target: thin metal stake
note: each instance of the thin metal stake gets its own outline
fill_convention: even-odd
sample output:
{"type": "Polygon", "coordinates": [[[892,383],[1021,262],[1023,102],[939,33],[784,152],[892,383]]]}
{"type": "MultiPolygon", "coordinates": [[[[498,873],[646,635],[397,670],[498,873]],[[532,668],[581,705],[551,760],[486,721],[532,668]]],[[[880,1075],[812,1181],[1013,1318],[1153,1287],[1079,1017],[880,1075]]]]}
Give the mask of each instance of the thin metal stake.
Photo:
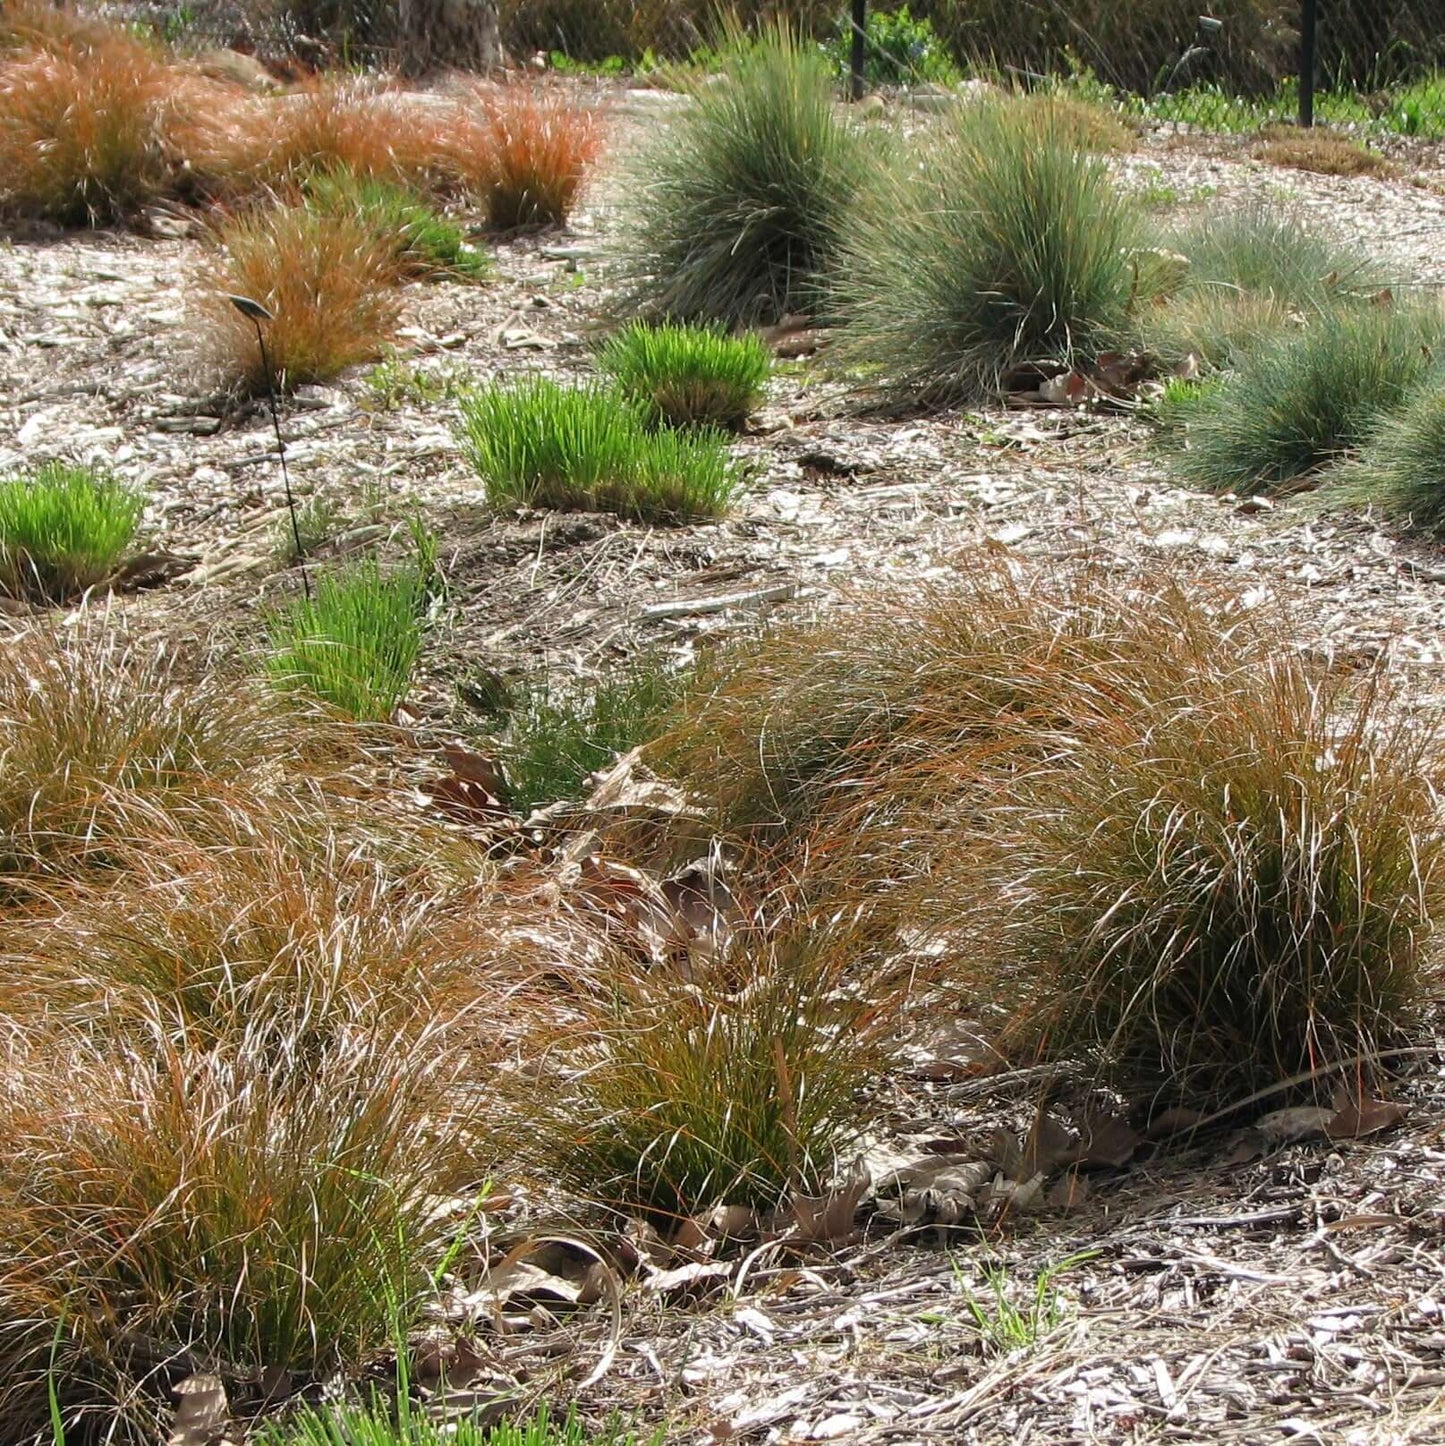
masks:
{"type": "Polygon", "coordinates": [[[1298,123],[1301,128],[1311,128],[1313,124],[1315,77],[1317,44],[1317,0],[1302,0],[1300,28],[1300,55],[1298,123]]]}
{"type": "Polygon", "coordinates": [[[262,322],[274,320],[274,314],[263,305],[251,298],[230,293],[227,298],[241,314],[251,320],[255,328],[266,380],[270,414],[272,419],[296,554],[302,577],[304,594],[307,600],[311,600],[311,591],[305,556],[300,537],[297,511],[290,482],[284,441],[280,426],[275,377],[265,343],[262,322]]]}

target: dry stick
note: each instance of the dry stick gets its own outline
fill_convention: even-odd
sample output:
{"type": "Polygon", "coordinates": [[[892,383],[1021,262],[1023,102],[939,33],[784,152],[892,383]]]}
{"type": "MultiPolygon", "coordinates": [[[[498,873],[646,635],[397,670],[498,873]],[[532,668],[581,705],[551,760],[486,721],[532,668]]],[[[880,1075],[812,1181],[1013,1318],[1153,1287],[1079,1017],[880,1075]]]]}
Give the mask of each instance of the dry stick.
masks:
{"type": "Polygon", "coordinates": [[[311,590],[304,551],[301,543],[297,513],[289,477],[284,440],[280,428],[275,379],[261,323],[274,320],[274,313],[252,298],[230,293],[227,298],[241,314],[251,320],[255,328],[266,382],[270,413],[273,424],[295,550],[302,577],[305,599],[310,602],[311,590]]]}

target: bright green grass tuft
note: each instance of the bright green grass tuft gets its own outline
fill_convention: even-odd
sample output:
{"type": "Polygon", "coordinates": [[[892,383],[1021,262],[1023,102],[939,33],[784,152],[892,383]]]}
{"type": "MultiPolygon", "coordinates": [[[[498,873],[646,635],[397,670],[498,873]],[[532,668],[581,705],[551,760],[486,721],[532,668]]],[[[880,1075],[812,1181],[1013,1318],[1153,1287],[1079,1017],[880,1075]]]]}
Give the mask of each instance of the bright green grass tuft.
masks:
{"type": "Polygon", "coordinates": [[[1203,391],[1186,407],[1185,445],[1173,458],[1179,477],[1211,492],[1284,493],[1308,485],[1311,474],[1369,440],[1387,414],[1399,408],[1433,369],[1433,352],[1445,339],[1445,318],[1432,306],[1374,309],[1323,317],[1297,336],[1279,338],[1247,356],[1219,387],[1203,391]]]}
{"type": "Polygon", "coordinates": [[[1135,204],[1118,190],[1104,162],[1081,152],[1063,119],[1042,107],[1023,125],[1016,105],[981,101],[959,107],[928,140],[918,168],[882,179],[849,232],[838,286],[847,327],[844,354],[880,370],[883,386],[912,398],[950,402],[982,399],[996,392],[1010,368],[1022,362],[1066,361],[1121,344],[1149,284],[1139,259],[1135,204]]]}
{"type": "Polygon", "coordinates": [[[424,198],[394,183],[370,177],[360,177],[346,170],[335,170],[316,175],[306,183],[308,203],[313,209],[330,214],[355,215],[373,230],[393,239],[401,272],[415,277],[440,276],[473,280],[489,275],[492,263],[487,252],[468,244],[462,227],[433,208],[424,198]]]}
{"type": "Polygon", "coordinates": [[[345,1405],[330,1408],[307,1406],[285,1425],[268,1425],[254,1438],[256,1446],[629,1446],[636,1438],[609,1431],[600,1434],[587,1430],[573,1415],[560,1422],[554,1421],[544,1406],[530,1420],[485,1426],[464,1418],[437,1424],[403,1400],[398,1411],[390,1411],[378,1400],[369,1407],[345,1405]]]}
{"type": "Polygon", "coordinates": [[[765,344],[755,335],[732,337],[712,328],[634,323],[610,339],[598,354],[598,366],[629,397],[646,407],[656,420],[673,426],[704,426],[740,430],[759,401],[771,368],[771,356],[765,344]]]}
{"type": "Polygon", "coordinates": [[[861,140],[835,108],[831,68],[826,57],[779,22],[752,42],[734,33],[722,56],[725,80],[696,86],[688,109],[648,144],[638,157],[621,263],[629,285],[628,305],[649,316],[732,325],[778,322],[786,314],[815,312],[822,304],[839,237],[865,168],[861,140]]]}
{"type": "Polygon", "coordinates": [[[46,603],[63,603],[101,583],[113,573],[135,537],[145,503],[141,494],[93,468],[54,462],[42,466],[29,476],[0,481],[0,587],[12,597],[28,597],[46,603]]]}
{"type": "Polygon", "coordinates": [[[425,557],[385,573],[373,558],[315,577],[313,598],[301,598],[271,616],[267,625],[271,651],[263,666],[277,686],[307,690],[358,721],[386,721],[406,698],[421,645],[426,609],[434,581],[431,564],[425,557]]]}
{"type": "Polygon", "coordinates": [[[523,692],[510,714],[501,749],[513,807],[524,814],[543,804],[579,796],[588,775],[610,764],[614,757],[656,736],[685,683],[682,675],[667,670],[658,661],[644,657],[588,686],[558,687],[549,679],[523,692]]]}
{"type": "Polygon", "coordinates": [[[561,509],[610,511],[639,521],[668,522],[722,514],[738,483],[721,433],[650,430],[642,413],[617,393],[598,386],[565,387],[546,378],[526,378],[514,383],[494,385],[461,400],[463,443],[469,461],[483,481],[492,505],[521,505],[561,509]]]}

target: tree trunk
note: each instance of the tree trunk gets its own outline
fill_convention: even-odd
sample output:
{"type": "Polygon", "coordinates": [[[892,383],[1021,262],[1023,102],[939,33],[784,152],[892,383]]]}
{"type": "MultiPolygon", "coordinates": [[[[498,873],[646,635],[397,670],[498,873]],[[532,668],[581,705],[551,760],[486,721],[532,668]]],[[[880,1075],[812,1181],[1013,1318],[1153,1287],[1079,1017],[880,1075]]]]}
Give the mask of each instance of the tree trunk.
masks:
{"type": "Polygon", "coordinates": [[[417,77],[444,67],[485,72],[496,63],[498,51],[498,25],[497,0],[398,0],[399,64],[402,75],[417,77]]]}

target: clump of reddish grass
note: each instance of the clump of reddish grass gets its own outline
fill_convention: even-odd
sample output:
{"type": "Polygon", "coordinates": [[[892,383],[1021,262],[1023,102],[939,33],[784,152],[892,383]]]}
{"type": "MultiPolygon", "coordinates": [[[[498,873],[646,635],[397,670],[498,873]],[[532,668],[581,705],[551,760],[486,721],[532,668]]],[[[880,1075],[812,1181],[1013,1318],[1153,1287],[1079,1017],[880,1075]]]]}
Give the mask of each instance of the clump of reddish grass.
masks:
{"type": "Polygon", "coordinates": [[[134,42],[135,37],[102,19],[84,15],[72,5],[57,5],[44,0],[8,0],[0,17],[0,52],[33,49],[75,54],[103,48],[118,41],[134,42]]]}
{"type": "MultiPolygon", "coordinates": [[[[1445,901],[1445,846],[1437,800],[1426,778],[1431,732],[1406,716],[1381,679],[1320,675],[1275,628],[1275,649],[1249,654],[1195,632],[1189,671],[1143,657],[1115,691],[1115,711],[1099,710],[991,803],[982,822],[986,847],[950,859],[928,886],[952,937],[967,914],[969,969],[982,965],[1016,1006],[1009,1041],[1047,1060],[1084,1058],[1130,1090],[1190,1104],[1229,1102],[1311,1071],[1373,1055],[1406,1031],[1437,986],[1425,943],[1445,901]]],[[[1180,621],[1183,604],[1153,619],[1162,637],[1180,621]]]]}
{"type": "Polygon", "coordinates": [[[222,387],[253,394],[265,392],[267,377],[254,324],[231,305],[227,294],[240,294],[262,303],[275,319],[264,323],[266,348],[278,385],[287,390],[303,383],[328,381],[352,365],[380,359],[400,316],[396,238],[373,225],[359,212],[328,211],[301,204],[276,203],[247,209],[222,224],[215,235],[222,254],[212,269],[213,292],[204,300],[205,333],[202,348],[222,387]]]}
{"type": "Polygon", "coordinates": [[[1249,615],[1226,598],[1164,578],[1021,583],[1000,572],[921,599],[876,599],[811,629],[783,630],[716,666],[653,755],[674,768],[750,848],[754,869],[784,876],[799,914],[845,903],[874,942],[930,925],[939,956],[971,993],[1013,1013],[1006,1043],[1050,1061],[1083,1059],[1123,1086],[1192,1102],[1235,1098],[1331,1061],[1370,1052],[1405,1030],[1432,986],[1424,942],[1441,909],[1445,839],[1424,768],[1429,732],[1410,725],[1380,679],[1339,678],[1303,658],[1287,617],[1267,608],[1249,615]]]}
{"type": "Polygon", "coordinates": [[[281,790],[289,770],[304,777],[332,772],[323,762],[327,749],[344,756],[339,729],[260,689],[252,690],[219,673],[189,679],[173,654],[128,647],[111,635],[92,633],[67,643],[42,635],[8,643],[0,656],[0,874],[10,884],[51,874],[66,876],[113,861],[116,849],[153,833],[158,815],[180,828],[186,818],[213,821],[225,788],[246,783],[261,796],[281,790]]]}
{"type": "Polygon", "coordinates": [[[563,225],[570,214],[582,182],[601,149],[602,135],[597,117],[558,93],[513,85],[486,97],[479,92],[473,105],[463,106],[458,117],[465,120],[449,151],[462,186],[481,195],[490,227],[502,230],[563,225]]]}
{"type": "Polygon", "coordinates": [[[37,1019],[51,1013],[112,1033],[140,1024],[208,1045],[245,1034],[257,1019],[294,1015],[313,1044],[360,1023],[404,1032],[462,1012],[476,999],[486,932],[468,915],[472,946],[463,948],[453,905],[465,859],[453,842],[415,827],[319,798],[268,799],[255,793],[232,795],[233,812],[219,814],[201,837],[188,837],[156,819],[149,834],[117,848],[115,874],[82,889],[57,890],[58,913],[14,920],[4,932],[0,957],[11,977],[26,977],[30,987],[9,1009],[10,1016],[37,1019]]]}
{"type": "Polygon", "coordinates": [[[121,34],[87,47],[60,45],[22,50],[0,64],[0,209],[68,224],[97,225],[126,219],[171,188],[176,167],[169,132],[182,123],[190,92],[176,85],[171,71],[141,43],[121,34]]]}
{"type": "Polygon", "coordinates": [[[349,1019],[320,1043],[300,1027],[300,1013],[256,1017],[245,1032],[216,1045],[172,1030],[167,1022],[121,1049],[71,1037],[39,1039],[27,1060],[9,1060],[0,1103],[0,1406],[9,1440],[28,1440],[60,1426],[71,1438],[138,1444],[162,1439],[172,1417],[171,1387],[196,1370],[219,1371],[240,1411],[260,1400],[259,1380],[278,1370],[312,1382],[358,1366],[407,1331],[433,1292],[432,1279],[457,1228],[435,1209],[437,1195],[476,1187],[491,1165],[486,1095],[475,1087],[477,1061],[450,1048],[444,1020],[417,1035],[349,1019]]]}
{"type": "Polygon", "coordinates": [[[1057,668],[1116,653],[1140,629],[1145,611],[1093,572],[1073,579],[1025,578],[1006,566],[981,558],[955,586],[861,593],[817,619],[785,625],[704,661],[661,739],[649,749],[650,760],[696,789],[725,833],[761,844],[801,834],[814,822],[856,802],[866,778],[906,771],[916,759],[1008,744],[1057,714],[1046,685],[1057,668]]]}
{"type": "Polygon", "coordinates": [[[664,1223],[733,1203],[766,1211],[785,1206],[791,1196],[820,1194],[859,1137],[860,1092],[879,1069],[882,1033],[896,1017],[897,989],[860,975],[853,952],[834,929],[811,932],[750,933],[712,962],[695,961],[687,976],[613,954],[571,1000],[567,1018],[542,1027],[547,1058],[563,1075],[555,1090],[536,1091],[519,1148],[550,1178],[560,1178],[581,1196],[615,1208],[644,1210],[664,1223]]]}
{"type": "Polygon", "coordinates": [[[230,179],[234,189],[279,188],[308,181],[317,175],[345,171],[362,180],[377,180],[404,185],[423,194],[443,193],[454,185],[452,155],[455,110],[354,81],[319,80],[294,95],[243,101],[205,139],[204,167],[230,179]]]}

